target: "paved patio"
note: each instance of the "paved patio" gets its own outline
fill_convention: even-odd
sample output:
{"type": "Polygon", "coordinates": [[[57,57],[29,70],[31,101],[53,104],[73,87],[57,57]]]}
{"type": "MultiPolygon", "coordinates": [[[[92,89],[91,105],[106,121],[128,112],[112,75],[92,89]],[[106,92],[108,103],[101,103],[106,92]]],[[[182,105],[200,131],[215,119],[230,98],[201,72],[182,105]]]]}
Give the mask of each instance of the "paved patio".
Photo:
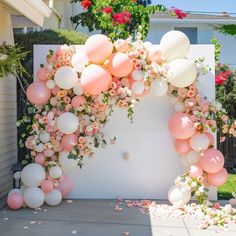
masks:
{"type": "Polygon", "coordinates": [[[125,207],[123,211],[115,211],[114,209],[117,202],[110,200],[75,200],[71,202],[64,200],[60,206],[55,207],[51,207],[44,205],[41,210],[36,211],[27,208],[13,212],[6,207],[0,211],[0,236],[7,236],[65,236],[75,235],[82,236],[118,236],[125,235],[124,232],[129,232],[129,236],[200,236],[209,236],[213,235],[226,236],[236,236],[236,225],[233,225],[226,230],[218,227],[207,229],[209,230],[198,230],[198,220],[190,219],[175,219],[173,218],[150,220],[150,217],[139,213],[137,208],[126,209],[125,207]]]}

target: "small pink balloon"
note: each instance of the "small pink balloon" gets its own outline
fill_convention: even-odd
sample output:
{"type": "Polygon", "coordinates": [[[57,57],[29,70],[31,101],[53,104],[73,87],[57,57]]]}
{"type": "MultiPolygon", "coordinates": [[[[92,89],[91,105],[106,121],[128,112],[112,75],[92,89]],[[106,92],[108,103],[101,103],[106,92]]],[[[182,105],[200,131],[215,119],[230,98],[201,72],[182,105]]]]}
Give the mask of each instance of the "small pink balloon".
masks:
{"type": "Polygon", "coordinates": [[[154,62],[161,63],[162,59],[161,54],[159,47],[155,46],[152,46],[148,51],[147,58],[149,61],[154,62]]]}
{"type": "Polygon", "coordinates": [[[176,139],[175,142],[175,148],[176,152],[182,155],[185,155],[192,150],[189,143],[189,139],[176,139]]]}
{"type": "Polygon", "coordinates": [[[206,134],[209,140],[209,146],[210,146],[214,145],[215,141],[215,139],[213,135],[209,132],[204,132],[204,134],[206,134]]]}
{"type": "Polygon", "coordinates": [[[24,198],[22,193],[12,193],[8,195],[7,199],[7,203],[9,208],[15,210],[22,208],[24,204],[24,198]]]}
{"type": "Polygon", "coordinates": [[[189,173],[190,177],[196,177],[194,178],[201,176],[202,176],[203,172],[202,168],[200,166],[196,165],[191,165],[190,168],[189,173]]]}
{"type": "Polygon", "coordinates": [[[168,124],[169,130],[172,136],[179,139],[187,139],[194,135],[195,131],[195,129],[193,123],[191,119],[191,116],[185,113],[184,113],[178,112],[180,113],[175,113],[170,119],[168,124]]]}
{"type": "Polygon", "coordinates": [[[60,191],[63,197],[67,196],[72,190],[73,186],[73,183],[70,177],[64,174],[63,173],[63,177],[62,177],[60,182],[58,186],[55,188],[58,189],[60,191]]]}
{"type": "Polygon", "coordinates": [[[49,180],[44,180],[41,185],[41,188],[44,193],[48,193],[52,191],[54,188],[53,182],[49,180]]]}
{"type": "Polygon", "coordinates": [[[208,176],[208,184],[211,186],[217,187],[221,186],[225,184],[228,178],[228,174],[226,169],[224,168],[221,169],[221,170],[216,173],[209,173],[208,176]]]}
{"type": "Polygon", "coordinates": [[[222,169],[224,165],[224,157],[222,153],[218,150],[213,148],[212,149],[208,149],[205,151],[204,151],[202,156],[200,159],[200,164],[203,170],[207,172],[208,173],[216,173],[222,169]]]}
{"type": "Polygon", "coordinates": [[[35,163],[42,165],[46,164],[45,163],[46,157],[43,153],[38,153],[35,157],[35,163]]]}
{"type": "Polygon", "coordinates": [[[100,34],[97,34],[90,36],[85,43],[84,48],[85,51],[88,58],[91,63],[100,63],[104,62],[107,58],[109,58],[113,51],[113,45],[111,41],[107,36],[100,34]]]}
{"type": "Polygon", "coordinates": [[[112,80],[112,77],[108,70],[101,66],[93,64],[91,64],[84,69],[81,75],[81,85],[84,90],[91,95],[98,95],[102,92],[108,90],[109,87],[112,80]]]}
{"type": "Polygon", "coordinates": [[[41,67],[37,70],[36,75],[38,80],[45,82],[47,80],[46,76],[47,70],[45,67],[41,67]]]}
{"type": "Polygon", "coordinates": [[[47,87],[45,83],[40,81],[36,81],[36,82],[31,83],[27,89],[27,97],[29,101],[33,104],[38,105],[42,105],[48,102],[51,96],[51,92],[47,87]]]}
{"type": "Polygon", "coordinates": [[[119,52],[115,52],[117,53],[113,53],[112,55],[109,59],[108,70],[110,71],[113,76],[120,77],[124,77],[130,74],[133,70],[133,64],[131,60],[130,59],[127,54],[119,52]]]}
{"type": "Polygon", "coordinates": [[[61,143],[63,150],[67,151],[71,151],[73,148],[78,142],[77,140],[77,136],[74,134],[67,134],[63,136],[62,139],[61,143]]]}
{"type": "Polygon", "coordinates": [[[72,106],[77,109],[78,107],[85,104],[86,102],[86,100],[84,96],[77,96],[73,97],[73,98],[71,102],[72,106]]]}

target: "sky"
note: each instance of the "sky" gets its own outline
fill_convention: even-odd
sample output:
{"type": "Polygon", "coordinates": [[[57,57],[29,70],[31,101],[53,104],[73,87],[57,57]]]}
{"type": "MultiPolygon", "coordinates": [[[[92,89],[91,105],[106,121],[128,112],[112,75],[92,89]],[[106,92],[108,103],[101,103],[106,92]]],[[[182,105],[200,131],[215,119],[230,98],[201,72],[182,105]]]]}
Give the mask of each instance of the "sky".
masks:
{"type": "Polygon", "coordinates": [[[174,7],[179,8],[186,11],[198,11],[217,12],[221,12],[236,13],[236,0],[152,0],[152,4],[161,4],[166,6],[169,7],[176,6],[174,7]]]}

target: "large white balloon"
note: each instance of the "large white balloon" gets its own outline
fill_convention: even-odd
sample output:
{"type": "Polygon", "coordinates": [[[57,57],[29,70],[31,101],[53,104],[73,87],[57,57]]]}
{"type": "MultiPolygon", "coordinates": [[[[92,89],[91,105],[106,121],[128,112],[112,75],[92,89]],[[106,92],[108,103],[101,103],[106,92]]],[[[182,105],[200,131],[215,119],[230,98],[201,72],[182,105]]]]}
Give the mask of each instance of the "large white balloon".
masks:
{"type": "Polygon", "coordinates": [[[55,179],[60,178],[62,175],[62,169],[58,166],[54,166],[50,168],[49,172],[49,176],[55,179]]]}
{"type": "Polygon", "coordinates": [[[61,165],[63,169],[70,169],[76,167],[78,163],[78,160],[72,159],[70,159],[68,158],[69,152],[63,151],[64,152],[60,152],[59,155],[59,159],[60,165],[61,165]]]}
{"type": "Polygon", "coordinates": [[[180,206],[186,204],[190,201],[191,197],[191,191],[181,187],[177,186],[172,186],[169,191],[168,194],[168,198],[171,204],[175,206],[180,206]]]}
{"type": "Polygon", "coordinates": [[[54,189],[50,192],[45,194],[45,201],[48,205],[52,206],[56,206],[57,205],[61,202],[62,198],[62,195],[60,191],[56,189],[54,189]]]}
{"type": "Polygon", "coordinates": [[[187,159],[188,163],[193,164],[197,164],[199,162],[200,158],[201,157],[199,152],[195,151],[191,151],[184,157],[187,159]]]}
{"type": "Polygon", "coordinates": [[[46,173],[44,168],[39,164],[35,163],[33,163],[26,165],[23,169],[21,175],[21,179],[24,185],[25,185],[28,187],[35,187],[40,186],[43,181],[46,177],[46,173]]]}
{"type": "Polygon", "coordinates": [[[56,123],[58,130],[64,134],[71,134],[75,132],[78,129],[79,125],[79,120],[77,116],[70,112],[63,112],[58,118],[56,123]]]}
{"type": "Polygon", "coordinates": [[[168,61],[170,61],[179,58],[185,58],[189,50],[190,44],[190,42],[188,38],[185,34],[180,31],[173,30],[168,32],[162,37],[162,38],[160,42],[160,49],[162,53],[162,56],[168,61]]]}
{"type": "Polygon", "coordinates": [[[160,81],[156,80],[152,82],[150,93],[151,91],[151,95],[152,94],[156,96],[162,96],[166,94],[168,90],[168,86],[166,82],[164,81],[160,81]]]}
{"type": "Polygon", "coordinates": [[[45,199],[45,195],[43,191],[40,188],[36,187],[28,187],[24,192],[24,199],[25,203],[28,207],[33,208],[33,209],[38,208],[43,205],[45,199]]]}
{"type": "Polygon", "coordinates": [[[79,96],[83,94],[83,88],[82,88],[80,83],[77,83],[73,88],[74,95],[75,94],[79,96]]]}
{"type": "Polygon", "coordinates": [[[82,49],[81,49],[75,54],[74,54],[71,60],[72,67],[77,71],[77,72],[82,73],[83,70],[88,63],[89,61],[88,57],[86,55],[85,51],[82,49]]]}
{"type": "Polygon", "coordinates": [[[183,88],[188,86],[192,84],[195,80],[197,76],[197,73],[195,65],[193,62],[187,59],[178,59],[171,61],[169,64],[169,70],[170,74],[168,79],[170,83],[174,86],[179,88],[183,88]]]}
{"type": "Polygon", "coordinates": [[[59,88],[66,89],[70,89],[74,87],[78,81],[78,76],[76,70],[68,66],[61,66],[56,72],[54,78],[54,80],[56,84],[59,88]]]}
{"type": "Polygon", "coordinates": [[[205,134],[204,134],[197,133],[193,135],[190,139],[190,145],[193,150],[198,151],[206,150],[209,146],[209,139],[207,135],[205,134]]]}
{"type": "Polygon", "coordinates": [[[136,95],[139,95],[143,93],[145,89],[145,87],[143,83],[144,82],[138,81],[136,82],[134,82],[131,87],[132,93],[136,95]]]}

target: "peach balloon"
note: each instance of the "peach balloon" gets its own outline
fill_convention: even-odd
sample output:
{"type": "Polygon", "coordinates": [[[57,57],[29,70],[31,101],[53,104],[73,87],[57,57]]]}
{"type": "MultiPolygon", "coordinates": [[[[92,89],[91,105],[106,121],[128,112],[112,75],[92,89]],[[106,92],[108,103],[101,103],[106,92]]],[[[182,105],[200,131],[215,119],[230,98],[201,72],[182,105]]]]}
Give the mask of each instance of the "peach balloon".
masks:
{"type": "Polygon", "coordinates": [[[51,96],[51,91],[49,90],[44,82],[37,81],[32,83],[31,83],[27,89],[27,97],[29,101],[33,104],[38,105],[42,105],[48,102],[51,96]]]}
{"type": "Polygon", "coordinates": [[[48,193],[52,191],[54,188],[53,182],[49,180],[44,180],[41,185],[41,188],[44,193],[48,193]]]}
{"type": "Polygon", "coordinates": [[[163,60],[162,59],[160,50],[158,46],[153,46],[148,50],[147,59],[152,62],[157,62],[158,64],[162,63],[163,60]]]}
{"type": "Polygon", "coordinates": [[[67,151],[71,151],[73,148],[78,142],[77,140],[77,136],[74,134],[67,134],[63,136],[62,139],[61,143],[63,150],[67,151]]]}
{"type": "Polygon", "coordinates": [[[190,177],[196,177],[194,178],[201,176],[202,176],[203,172],[202,168],[200,166],[196,165],[191,165],[190,168],[189,173],[190,177]]]}
{"type": "Polygon", "coordinates": [[[12,193],[8,195],[7,199],[7,203],[9,208],[15,210],[22,208],[24,204],[24,198],[22,193],[14,192],[16,193],[12,193]]]}
{"type": "Polygon", "coordinates": [[[45,67],[41,67],[37,70],[36,75],[37,79],[41,81],[46,81],[47,80],[46,76],[47,70],[45,67]]]}
{"type": "Polygon", "coordinates": [[[35,157],[35,163],[42,165],[46,164],[45,163],[46,157],[43,153],[38,153],[35,157]]]}
{"type": "Polygon", "coordinates": [[[73,183],[70,177],[64,174],[61,179],[61,180],[59,184],[56,188],[57,189],[61,192],[62,196],[63,197],[67,196],[72,190],[73,186],[73,183]]]}
{"type": "Polygon", "coordinates": [[[91,95],[98,95],[102,92],[108,90],[109,87],[112,80],[112,77],[108,70],[101,66],[93,64],[91,64],[84,69],[81,75],[81,85],[84,90],[91,95]]]}
{"type": "Polygon", "coordinates": [[[176,139],[175,142],[175,148],[176,152],[182,155],[186,155],[188,153],[192,150],[189,143],[189,139],[176,139]]]}
{"type": "Polygon", "coordinates": [[[111,73],[113,76],[120,77],[124,77],[130,74],[133,70],[133,64],[131,60],[130,59],[127,54],[119,52],[113,54],[112,55],[109,59],[108,69],[111,73]]]}
{"type": "Polygon", "coordinates": [[[222,169],[224,165],[224,157],[222,153],[218,150],[213,148],[212,149],[208,149],[205,151],[204,151],[202,156],[200,160],[200,164],[203,170],[207,172],[208,173],[216,173],[222,169]]]}
{"type": "Polygon", "coordinates": [[[213,135],[211,134],[213,133],[208,132],[204,132],[205,136],[206,134],[209,140],[209,146],[210,146],[214,145],[215,141],[215,139],[213,135]]]}
{"type": "Polygon", "coordinates": [[[168,124],[169,130],[172,136],[179,139],[185,139],[189,138],[194,135],[195,131],[195,129],[192,121],[190,115],[187,115],[189,114],[178,112],[180,113],[175,113],[170,119],[168,124]]]}
{"type": "Polygon", "coordinates": [[[78,108],[80,107],[78,106],[84,105],[86,102],[86,100],[84,96],[77,96],[73,97],[73,98],[71,102],[72,106],[77,109],[78,108]]]}
{"type": "Polygon", "coordinates": [[[85,43],[84,48],[86,54],[88,58],[91,63],[102,63],[108,58],[109,58],[113,51],[113,45],[111,41],[107,36],[100,34],[96,34],[91,36],[90,36],[85,43]]]}
{"type": "Polygon", "coordinates": [[[221,186],[225,184],[228,178],[228,174],[226,169],[224,168],[221,169],[221,170],[216,173],[209,173],[208,176],[208,184],[211,186],[217,187],[221,186]]]}

